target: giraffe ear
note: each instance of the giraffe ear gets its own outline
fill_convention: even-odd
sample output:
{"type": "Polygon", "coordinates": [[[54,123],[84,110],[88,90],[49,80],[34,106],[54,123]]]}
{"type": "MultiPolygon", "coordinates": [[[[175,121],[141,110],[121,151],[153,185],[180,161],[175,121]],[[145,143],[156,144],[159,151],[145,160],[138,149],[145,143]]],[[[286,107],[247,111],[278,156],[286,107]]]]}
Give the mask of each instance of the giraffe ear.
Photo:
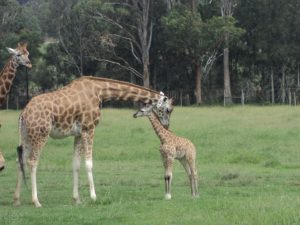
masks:
{"type": "Polygon", "coordinates": [[[27,48],[27,43],[25,42],[19,42],[18,44],[18,48],[27,48]]]}
{"type": "Polygon", "coordinates": [[[15,55],[17,54],[17,51],[16,50],[11,48],[7,48],[8,52],[15,55]]]}

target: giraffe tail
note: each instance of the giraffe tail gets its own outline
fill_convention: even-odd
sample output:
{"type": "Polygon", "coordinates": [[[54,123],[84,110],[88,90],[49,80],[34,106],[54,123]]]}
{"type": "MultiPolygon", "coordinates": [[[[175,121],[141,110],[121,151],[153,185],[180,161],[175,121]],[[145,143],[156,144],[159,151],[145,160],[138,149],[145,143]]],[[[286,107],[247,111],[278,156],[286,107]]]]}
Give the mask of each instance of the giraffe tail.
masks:
{"type": "Polygon", "coordinates": [[[17,148],[17,153],[19,165],[22,173],[23,180],[25,185],[27,186],[26,183],[25,171],[24,167],[23,154],[24,150],[23,152],[23,146],[21,145],[20,144],[17,148]]]}
{"type": "Polygon", "coordinates": [[[26,183],[25,171],[24,166],[24,151],[22,143],[22,132],[23,124],[23,120],[22,113],[19,118],[19,136],[20,134],[19,139],[20,139],[19,141],[20,145],[17,148],[17,157],[20,168],[22,175],[25,186],[27,186],[26,183]]]}

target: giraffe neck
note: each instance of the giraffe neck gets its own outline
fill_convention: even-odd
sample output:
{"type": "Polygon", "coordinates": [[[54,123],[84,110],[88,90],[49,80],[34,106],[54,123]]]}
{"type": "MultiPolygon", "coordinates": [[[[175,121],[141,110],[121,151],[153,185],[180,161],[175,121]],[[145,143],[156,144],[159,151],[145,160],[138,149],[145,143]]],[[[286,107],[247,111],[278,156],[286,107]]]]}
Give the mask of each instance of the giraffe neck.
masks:
{"type": "Polygon", "coordinates": [[[158,92],[136,85],[126,82],[102,78],[90,77],[83,77],[92,82],[92,86],[94,86],[94,92],[99,98],[103,102],[111,100],[119,100],[139,102],[148,103],[155,102],[159,100],[161,96],[158,92]]]}
{"type": "Polygon", "coordinates": [[[172,132],[168,130],[163,126],[158,118],[154,112],[151,112],[151,113],[148,117],[155,131],[155,132],[160,139],[160,140],[162,144],[166,142],[168,137],[169,137],[171,133],[172,132]]]}
{"type": "Polygon", "coordinates": [[[18,64],[15,58],[13,56],[7,63],[4,67],[0,74],[0,107],[4,103],[6,96],[9,92],[11,88],[13,81],[15,77],[18,64]]]}

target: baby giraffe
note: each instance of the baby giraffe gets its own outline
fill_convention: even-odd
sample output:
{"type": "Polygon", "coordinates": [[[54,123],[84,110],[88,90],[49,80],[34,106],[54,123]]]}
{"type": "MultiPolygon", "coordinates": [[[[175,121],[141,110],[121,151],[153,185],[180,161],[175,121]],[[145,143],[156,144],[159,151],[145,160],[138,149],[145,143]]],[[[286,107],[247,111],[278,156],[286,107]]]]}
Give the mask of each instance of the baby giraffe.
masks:
{"type": "Polygon", "coordinates": [[[196,155],[196,150],[194,144],[189,140],[185,138],[177,136],[161,124],[158,117],[162,112],[155,107],[149,105],[144,106],[139,111],[134,114],[134,118],[145,116],[148,117],[153,127],[161,142],[160,151],[162,157],[163,163],[165,170],[165,199],[171,199],[171,193],[172,171],[172,166],[174,159],[178,159],[185,169],[188,175],[190,183],[191,189],[191,193],[193,197],[198,197],[197,180],[197,172],[195,163],[196,155]]]}

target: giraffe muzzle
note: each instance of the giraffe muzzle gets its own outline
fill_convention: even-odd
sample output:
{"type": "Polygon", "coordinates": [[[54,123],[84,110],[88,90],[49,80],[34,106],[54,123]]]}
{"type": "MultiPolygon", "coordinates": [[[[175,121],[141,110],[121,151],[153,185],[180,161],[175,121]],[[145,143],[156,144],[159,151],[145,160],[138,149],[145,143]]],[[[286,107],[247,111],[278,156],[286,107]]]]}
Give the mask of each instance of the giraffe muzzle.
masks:
{"type": "Polygon", "coordinates": [[[26,62],[26,67],[30,69],[32,68],[32,66],[31,62],[26,62]]]}

